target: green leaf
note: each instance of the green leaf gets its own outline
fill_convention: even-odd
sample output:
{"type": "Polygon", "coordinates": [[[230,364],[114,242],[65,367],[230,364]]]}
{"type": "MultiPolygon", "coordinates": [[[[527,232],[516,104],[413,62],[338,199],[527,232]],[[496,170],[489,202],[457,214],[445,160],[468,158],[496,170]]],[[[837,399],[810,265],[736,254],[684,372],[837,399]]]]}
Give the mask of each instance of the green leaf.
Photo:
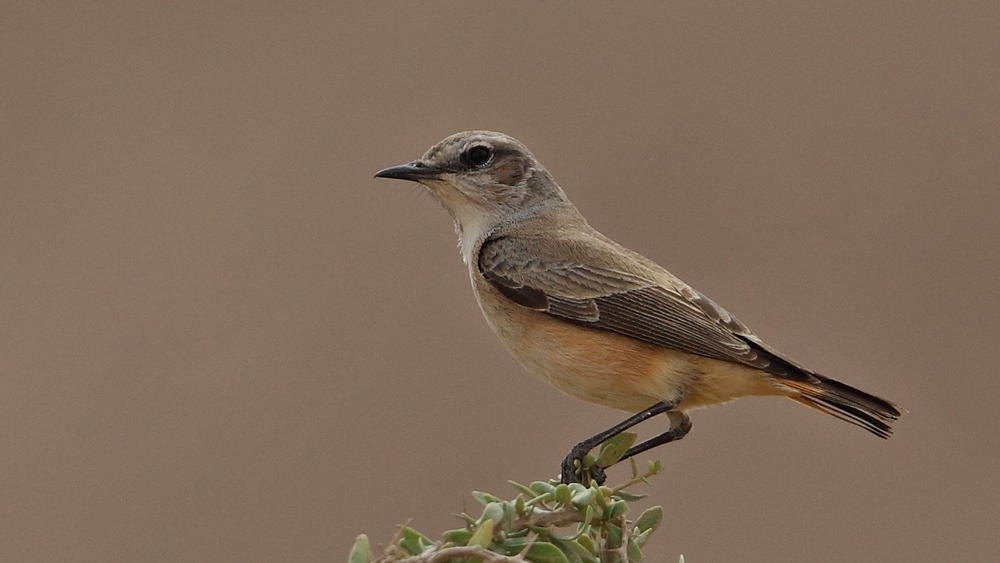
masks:
{"type": "Polygon", "coordinates": [[[603,510],[607,508],[611,501],[610,495],[605,491],[606,487],[600,487],[598,490],[600,494],[596,495],[595,499],[597,507],[603,510]]]}
{"type": "Polygon", "coordinates": [[[635,541],[639,547],[643,547],[648,540],[653,531],[652,529],[648,529],[638,534],[633,536],[635,541]]]}
{"type": "Polygon", "coordinates": [[[604,520],[609,520],[614,519],[623,515],[628,511],[628,507],[626,502],[622,501],[616,501],[611,503],[609,507],[605,512],[607,516],[604,520]]]}
{"type": "Polygon", "coordinates": [[[369,540],[365,534],[362,534],[357,537],[349,554],[348,563],[370,563],[371,555],[369,540]]]}
{"type": "Polygon", "coordinates": [[[450,542],[459,545],[466,545],[473,533],[470,530],[463,528],[448,530],[443,533],[443,537],[446,542],[450,542]]]}
{"type": "Polygon", "coordinates": [[[482,523],[471,536],[467,544],[469,546],[477,546],[485,548],[488,548],[493,538],[494,522],[490,519],[486,519],[482,523]]]}
{"type": "MultiPolygon", "coordinates": [[[[580,542],[580,537],[575,540],[562,540],[557,543],[567,555],[571,563],[575,563],[578,561],[581,563],[598,563],[598,559],[594,553],[580,542]]],[[[593,546],[592,540],[587,536],[587,540],[593,546]]]]}
{"type": "Polygon", "coordinates": [[[582,510],[593,502],[600,493],[596,488],[588,488],[572,496],[571,501],[573,505],[582,510]]]}
{"type": "Polygon", "coordinates": [[[617,500],[612,502],[604,508],[601,517],[602,520],[607,521],[614,520],[628,512],[628,506],[626,502],[619,500],[617,500]]]}
{"type": "Polygon", "coordinates": [[[619,491],[616,493],[614,495],[624,501],[630,502],[640,500],[647,497],[649,495],[641,494],[634,494],[624,491],[619,491]]]}
{"type": "MultiPolygon", "coordinates": [[[[516,519],[519,513],[516,508],[514,502],[510,501],[505,501],[501,504],[503,512],[503,521],[511,525],[516,519]]],[[[497,524],[501,524],[498,521],[497,524]]],[[[520,499],[520,496],[517,498],[520,499]]]]}
{"type": "Polygon", "coordinates": [[[474,491],[471,493],[475,500],[484,506],[492,502],[501,502],[501,499],[491,494],[477,491],[474,491]]]}
{"type": "Polygon", "coordinates": [[[663,515],[663,510],[662,506],[655,506],[647,509],[639,516],[635,523],[635,527],[641,532],[648,530],[655,530],[661,523],[663,515]]]}
{"type": "Polygon", "coordinates": [[[496,542],[504,551],[507,555],[511,555],[519,553],[527,546],[531,539],[527,536],[507,536],[502,543],[496,542]]]}
{"type": "Polygon", "coordinates": [[[662,463],[658,460],[650,460],[647,465],[647,473],[650,475],[654,475],[662,471],[662,463]]]}
{"type": "Polygon", "coordinates": [[[412,555],[420,555],[428,547],[432,546],[433,542],[428,538],[412,528],[408,527],[403,527],[399,544],[402,549],[412,555]]]}
{"type": "Polygon", "coordinates": [[[621,528],[613,524],[608,524],[606,528],[607,530],[607,535],[605,548],[609,550],[614,550],[620,548],[622,544],[622,535],[623,533],[621,528]]]}
{"type": "Polygon", "coordinates": [[[639,563],[642,561],[643,557],[641,549],[633,539],[629,538],[626,549],[629,562],[632,563],[639,563]]]}
{"type": "Polygon", "coordinates": [[[570,502],[572,497],[572,493],[569,487],[565,484],[560,484],[555,488],[554,495],[555,500],[561,504],[565,504],[570,502]]]}
{"type": "MultiPolygon", "coordinates": [[[[573,540],[564,540],[556,538],[552,538],[551,541],[563,554],[569,563],[583,563],[583,561],[572,545],[577,545],[573,540]]],[[[587,552],[583,547],[577,547],[582,551],[587,552]]]]}
{"type": "Polygon", "coordinates": [[[523,485],[512,480],[509,480],[508,483],[519,491],[525,494],[529,499],[534,497],[542,493],[537,493],[532,489],[527,486],[523,485]]]}
{"type": "Polygon", "coordinates": [[[536,495],[540,495],[548,493],[554,493],[556,487],[549,483],[540,481],[536,481],[531,483],[529,487],[536,495]]]}
{"type": "Polygon", "coordinates": [[[591,520],[593,519],[594,511],[593,505],[587,505],[582,511],[582,521],[578,524],[576,532],[569,539],[574,539],[589,531],[591,520]]]}
{"type": "Polygon", "coordinates": [[[593,539],[588,535],[582,535],[576,539],[576,542],[582,546],[589,551],[595,558],[598,554],[598,551],[593,539]]]}
{"type": "Polygon", "coordinates": [[[603,468],[609,467],[619,461],[626,452],[634,443],[637,437],[636,433],[624,432],[610,438],[602,443],[596,464],[603,468]]]}
{"type": "Polygon", "coordinates": [[[481,524],[488,520],[494,525],[500,524],[504,518],[504,510],[502,504],[498,502],[490,502],[484,509],[477,523],[481,524]]]}
{"type": "Polygon", "coordinates": [[[548,542],[535,542],[530,547],[524,557],[524,558],[533,563],[570,563],[565,553],[553,544],[548,542]]]}

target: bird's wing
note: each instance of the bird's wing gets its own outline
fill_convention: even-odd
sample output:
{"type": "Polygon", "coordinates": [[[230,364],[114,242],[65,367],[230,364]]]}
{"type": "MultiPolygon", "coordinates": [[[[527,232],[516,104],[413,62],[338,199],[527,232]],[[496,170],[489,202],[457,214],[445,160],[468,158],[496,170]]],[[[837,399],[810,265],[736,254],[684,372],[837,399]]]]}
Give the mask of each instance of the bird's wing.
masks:
{"type": "Polygon", "coordinates": [[[768,348],[741,322],[703,295],[667,274],[673,283],[669,284],[617,267],[612,247],[596,246],[593,241],[562,240],[544,245],[532,237],[500,236],[485,241],[479,252],[478,267],[484,278],[506,297],[516,303],[582,326],[618,333],[638,340],[710,358],[744,364],[788,379],[812,381],[814,374],[768,348]]]}

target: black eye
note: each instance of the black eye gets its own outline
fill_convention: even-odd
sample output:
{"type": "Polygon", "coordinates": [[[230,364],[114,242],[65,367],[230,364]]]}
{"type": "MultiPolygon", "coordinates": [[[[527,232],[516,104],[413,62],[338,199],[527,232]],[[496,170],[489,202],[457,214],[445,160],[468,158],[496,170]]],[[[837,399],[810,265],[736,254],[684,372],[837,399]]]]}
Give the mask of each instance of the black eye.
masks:
{"type": "Polygon", "coordinates": [[[475,166],[481,166],[485,164],[490,160],[492,153],[488,147],[484,146],[474,146],[466,151],[465,156],[469,163],[475,166]]]}

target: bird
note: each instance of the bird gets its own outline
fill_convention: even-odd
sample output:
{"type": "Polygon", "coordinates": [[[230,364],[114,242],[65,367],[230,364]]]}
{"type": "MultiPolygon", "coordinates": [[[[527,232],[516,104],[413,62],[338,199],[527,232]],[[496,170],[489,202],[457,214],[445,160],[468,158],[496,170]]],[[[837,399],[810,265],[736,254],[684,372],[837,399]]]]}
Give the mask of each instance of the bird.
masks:
{"type": "Polygon", "coordinates": [[[765,343],[733,315],[653,261],[617,243],[592,228],[549,173],[523,143],[503,133],[480,130],[455,133],[431,147],[420,159],[378,171],[374,177],[412,181],[423,185],[451,215],[478,304],[490,328],[524,368],[567,394],[595,404],[633,413],[629,418],[573,446],[560,465],[561,483],[605,481],[604,467],[585,467],[584,458],[595,447],[646,419],[663,414],[669,419],[669,429],[628,449],[621,460],[684,437],[692,427],[688,411],[748,396],[782,396],[858,426],[881,438],[888,438],[901,410],[896,404],[806,368],[765,343]]]}

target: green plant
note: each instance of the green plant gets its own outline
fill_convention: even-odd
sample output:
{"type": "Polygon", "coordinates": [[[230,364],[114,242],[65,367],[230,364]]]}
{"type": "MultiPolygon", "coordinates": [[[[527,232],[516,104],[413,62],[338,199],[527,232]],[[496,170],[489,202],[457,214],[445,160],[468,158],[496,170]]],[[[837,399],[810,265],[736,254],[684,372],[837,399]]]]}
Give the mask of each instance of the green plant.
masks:
{"type": "Polygon", "coordinates": [[[364,534],[357,537],[347,563],[583,563],[637,563],[643,560],[642,549],[662,521],[663,509],[659,506],[648,508],[633,521],[628,519],[629,503],[645,497],[625,490],[660,472],[660,462],[650,461],[641,475],[634,461],[630,460],[632,477],[617,487],[603,486],[589,480],[589,469],[594,466],[605,467],[615,464],[636,439],[634,434],[624,433],[605,442],[597,457],[588,455],[582,464],[581,473],[588,484],[562,484],[555,480],[534,482],[528,485],[510,482],[519,494],[509,501],[487,493],[473,491],[472,496],[484,507],[478,518],[462,513],[465,526],[444,532],[440,540],[434,541],[408,526],[402,526],[391,543],[380,556],[373,558],[368,539],[364,534]]]}

